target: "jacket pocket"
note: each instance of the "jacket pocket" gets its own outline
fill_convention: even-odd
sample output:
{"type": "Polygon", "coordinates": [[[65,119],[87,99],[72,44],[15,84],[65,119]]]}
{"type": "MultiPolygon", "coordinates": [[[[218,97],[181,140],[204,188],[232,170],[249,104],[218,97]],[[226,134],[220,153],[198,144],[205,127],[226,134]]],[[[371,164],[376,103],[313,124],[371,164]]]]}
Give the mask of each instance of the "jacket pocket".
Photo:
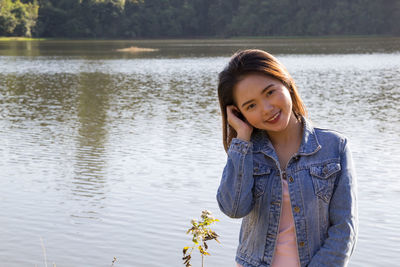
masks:
{"type": "Polygon", "coordinates": [[[271,168],[268,166],[256,163],[254,163],[253,168],[254,185],[253,189],[254,197],[257,198],[264,194],[267,182],[268,175],[271,173],[271,168]]]}
{"type": "Polygon", "coordinates": [[[325,163],[314,165],[310,167],[310,172],[312,180],[314,186],[315,194],[320,198],[328,204],[332,196],[336,175],[341,169],[341,165],[337,162],[331,162],[329,163],[325,163]]]}

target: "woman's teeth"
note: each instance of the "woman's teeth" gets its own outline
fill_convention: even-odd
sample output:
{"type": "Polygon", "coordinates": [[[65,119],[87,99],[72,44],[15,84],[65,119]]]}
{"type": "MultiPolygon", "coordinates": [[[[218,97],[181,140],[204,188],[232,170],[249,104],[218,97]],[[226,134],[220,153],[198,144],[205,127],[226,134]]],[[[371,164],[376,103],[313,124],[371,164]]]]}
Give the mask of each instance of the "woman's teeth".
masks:
{"type": "Polygon", "coordinates": [[[272,121],[276,119],[278,117],[279,113],[279,112],[275,114],[271,119],[267,120],[268,121],[272,121]]]}

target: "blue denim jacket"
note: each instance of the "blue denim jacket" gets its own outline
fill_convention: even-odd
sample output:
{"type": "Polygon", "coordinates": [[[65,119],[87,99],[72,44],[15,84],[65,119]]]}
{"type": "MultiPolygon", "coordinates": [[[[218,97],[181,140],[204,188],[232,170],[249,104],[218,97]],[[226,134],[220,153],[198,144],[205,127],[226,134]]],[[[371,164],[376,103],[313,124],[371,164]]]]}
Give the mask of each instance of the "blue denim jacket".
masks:
{"type": "Polygon", "coordinates": [[[356,178],[349,148],[345,137],[338,133],[330,130],[314,128],[309,121],[303,118],[303,136],[299,150],[289,161],[284,171],[280,166],[277,155],[265,132],[258,130],[253,133],[250,142],[234,138],[229,146],[227,163],[224,169],[217,195],[218,204],[222,212],[233,218],[243,218],[240,233],[236,261],[245,267],[262,266],[270,266],[273,258],[278,234],[282,199],[282,177],[287,179],[294,222],[300,261],[301,266],[346,266],[355,246],[358,231],[357,194],[356,178]]]}

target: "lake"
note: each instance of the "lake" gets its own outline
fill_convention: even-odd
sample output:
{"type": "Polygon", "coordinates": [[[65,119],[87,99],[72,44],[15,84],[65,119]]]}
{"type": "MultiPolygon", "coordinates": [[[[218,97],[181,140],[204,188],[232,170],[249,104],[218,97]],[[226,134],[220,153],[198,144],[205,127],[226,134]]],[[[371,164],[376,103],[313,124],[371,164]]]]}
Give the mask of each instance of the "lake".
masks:
{"type": "MultiPolygon", "coordinates": [[[[220,221],[213,228],[220,236],[221,244],[209,241],[210,255],[205,259],[206,266],[233,266],[241,220],[229,218],[220,212],[215,197],[226,158],[222,143],[221,121],[216,89],[218,75],[233,52],[245,48],[259,48],[269,51],[285,64],[296,82],[307,107],[310,119],[318,126],[337,130],[349,137],[358,176],[359,192],[359,239],[349,266],[392,266],[400,261],[400,212],[396,204],[400,197],[400,182],[397,175],[400,157],[400,37],[356,37],[352,38],[203,39],[199,40],[73,41],[60,40],[0,42],[0,208],[0,265],[8,267],[27,266],[66,266],[110,266],[116,256],[115,267],[139,266],[143,267],[182,266],[182,248],[192,243],[186,232],[192,218],[198,218],[203,209],[209,209],[220,221]],[[117,50],[131,47],[152,48],[154,51],[130,53],[117,50]]],[[[192,266],[200,266],[199,255],[195,254],[192,266]]]]}

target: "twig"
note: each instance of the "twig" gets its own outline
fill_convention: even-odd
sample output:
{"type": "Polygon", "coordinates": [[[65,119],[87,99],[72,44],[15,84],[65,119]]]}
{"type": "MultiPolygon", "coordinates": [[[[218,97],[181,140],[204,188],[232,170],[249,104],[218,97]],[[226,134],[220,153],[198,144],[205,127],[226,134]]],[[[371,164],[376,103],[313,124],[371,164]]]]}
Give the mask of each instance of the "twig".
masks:
{"type": "Polygon", "coordinates": [[[117,258],[115,257],[114,256],[111,267],[113,267],[115,262],[116,262],[117,258]]]}
{"type": "Polygon", "coordinates": [[[44,238],[40,237],[42,247],[44,258],[45,267],[47,267],[47,261],[46,250],[44,244],[43,239],[44,238]]]}

